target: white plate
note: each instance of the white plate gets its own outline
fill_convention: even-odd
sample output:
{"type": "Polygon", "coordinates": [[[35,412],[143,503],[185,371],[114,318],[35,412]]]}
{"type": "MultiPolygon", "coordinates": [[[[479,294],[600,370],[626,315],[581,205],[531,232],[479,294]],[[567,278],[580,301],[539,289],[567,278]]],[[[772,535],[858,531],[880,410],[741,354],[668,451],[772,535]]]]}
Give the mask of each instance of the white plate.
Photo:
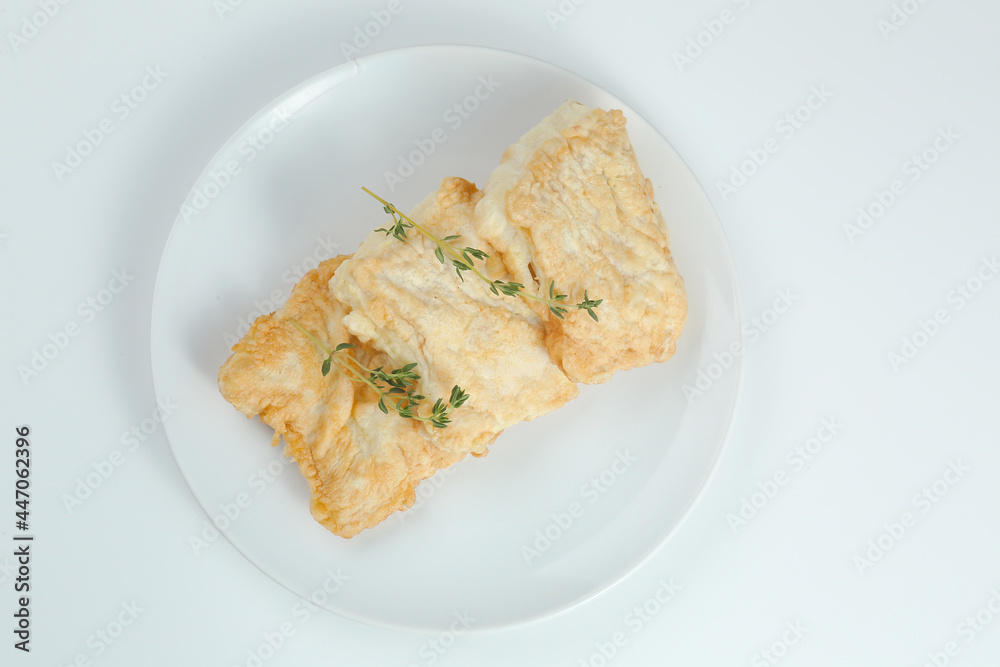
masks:
{"type": "MultiPolygon", "coordinates": [[[[578,605],[620,580],[652,554],[675,529],[706,482],[724,440],[737,392],[739,360],[717,378],[703,396],[689,402],[681,388],[703,371],[721,374],[713,356],[741,339],[734,272],[720,225],[701,187],[673,149],[649,124],[612,95],[559,68],[516,54],[472,47],[432,46],[403,49],[365,57],[323,73],[282,96],[241,128],[206,168],[181,211],[167,244],[157,280],[152,319],[152,361],[156,393],[180,405],[164,426],[175,457],[196,498],[227,539],[256,566],[290,590],[335,613],[375,625],[438,631],[466,610],[476,620],[473,630],[503,627],[542,618],[578,605]],[[353,251],[369,231],[386,223],[385,213],[360,188],[365,185],[407,210],[451,174],[483,184],[505,148],[569,97],[591,106],[624,109],[632,142],[668,223],[674,256],[686,284],[691,310],[675,357],[667,363],[620,373],[608,384],[584,387],[579,398],[550,415],[506,430],[483,459],[468,459],[419,486],[419,505],[348,541],[334,536],[311,519],[305,481],[270,444],[271,430],[238,414],[218,393],[215,376],[246,321],[279,306],[300,274],[328,255],[353,251]]],[[[198,552],[219,547],[207,520],[190,542],[198,552]]]]}

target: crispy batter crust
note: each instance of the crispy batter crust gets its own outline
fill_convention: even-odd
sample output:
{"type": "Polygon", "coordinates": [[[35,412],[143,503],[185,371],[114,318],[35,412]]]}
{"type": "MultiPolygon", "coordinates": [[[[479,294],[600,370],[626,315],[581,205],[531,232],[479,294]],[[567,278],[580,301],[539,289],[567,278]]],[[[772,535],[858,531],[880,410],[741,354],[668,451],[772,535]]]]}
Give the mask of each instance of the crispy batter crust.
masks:
{"type": "Polygon", "coordinates": [[[326,286],[334,270],[347,258],[343,256],[325,261],[320,267],[309,272],[295,287],[286,305],[275,313],[258,318],[219,371],[219,385],[222,396],[249,417],[257,415],[275,430],[275,445],[283,437],[286,455],[296,461],[312,492],[311,511],[316,520],[336,534],[347,538],[375,525],[394,512],[409,507],[415,500],[415,486],[423,479],[460,458],[438,449],[414,421],[386,417],[377,407],[376,393],[334,371],[324,378],[320,371],[325,354],[288,321],[292,317],[331,348],[342,342],[353,342],[355,357],[370,367],[386,363],[385,355],[351,337],[341,323],[347,309],[331,297],[326,286]]]}
{"type": "Polygon", "coordinates": [[[669,250],[667,229],[653,196],[652,184],[642,175],[626,131],[624,114],[617,110],[590,109],[570,100],[505,152],[501,165],[491,174],[473,219],[481,236],[497,250],[515,280],[534,287],[537,295],[546,297],[551,281],[575,304],[587,296],[604,299],[597,312],[601,322],[593,322],[584,310],[574,310],[560,320],[539,303],[533,306],[545,322],[548,350],[572,381],[587,383],[605,382],[614,372],[671,358],[686,317],[687,305],[683,282],[675,267],[669,250]]]}

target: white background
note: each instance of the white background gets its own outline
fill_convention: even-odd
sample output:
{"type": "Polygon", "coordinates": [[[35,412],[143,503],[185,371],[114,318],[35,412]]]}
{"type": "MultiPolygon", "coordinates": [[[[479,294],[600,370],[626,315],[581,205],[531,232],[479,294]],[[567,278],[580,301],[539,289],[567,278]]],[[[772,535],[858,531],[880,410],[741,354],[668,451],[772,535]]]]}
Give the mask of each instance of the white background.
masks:
{"type": "Polygon", "coordinates": [[[2,297],[0,485],[0,609],[3,665],[252,665],[254,652],[268,665],[912,665],[994,666],[1000,658],[1000,456],[997,452],[1000,284],[996,277],[1000,132],[1000,5],[982,0],[811,3],[771,1],[467,3],[401,0],[400,11],[357,51],[364,54],[416,44],[459,43],[510,49],[568,68],[615,94],[657,127],[687,161],[713,201],[731,244],[747,331],[741,390],[726,449],[706,492],[675,536],[635,573],[598,599],[559,617],[508,632],[441,637],[374,629],[319,611],[304,622],[300,601],[249,564],[223,539],[196,555],[188,542],[206,520],[178,471],[159,427],[132,452],[121,438],[155,413],[149,351],[151,302],[159,258],[178,209],[211,155],[254,113],[294,85],[345,60],[344,49],[386,4],[184,0],[165,2],[7,0],[0,8],[0,287],[2,297]],[[13,649],[14,426],[32,427],[32,653],[13,649]],[[53,167],[107,117],[114,127],[69,173],[53,167]],[[83,502],[68,507],[65,498],[118,450],[120,463],[83,502]],[[98,295],[122,268],[133,279],[91,320],[78,305],[98,295]],[[80,329],[35,376],[22,370],[72,322],[80,329]],[[149,67],[162,77],[126,117],[114,101],[141,85],[149,67]],[[825,419],[836,433],[806,461],[795,451],[816,435],[825,419]],[[768,311],[781,291],[794,303],[775,320],[768,311]],[[662,580],[680,588],[665,605],[654,600],[662,580]],[[98,635],[137,615],[109,645],[98,635]],[[640,624],[635,607],[652,610],[640,624]],[[858,226],[859,207],[873,213],[858,226]]]}

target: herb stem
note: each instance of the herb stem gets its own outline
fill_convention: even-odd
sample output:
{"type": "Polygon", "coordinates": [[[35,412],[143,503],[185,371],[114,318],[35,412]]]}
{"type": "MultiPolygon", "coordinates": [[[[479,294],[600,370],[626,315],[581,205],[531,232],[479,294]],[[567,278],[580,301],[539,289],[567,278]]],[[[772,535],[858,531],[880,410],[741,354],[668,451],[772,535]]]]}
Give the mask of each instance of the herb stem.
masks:
{"type": "Polygon", "coordinates": [[[360,363],[353,355],[345,351],[354,345],[347,343],[341,343],[331,350],[295,320],[290,318],[290,322],[301,331],[317,346],[328,355],[322,364],[322,375],[327,375],[332,365],[336,364],[338,372],[352,382],[366,385],[374,391],[379,398],[378,407],[386,414],[390,408],[403,417],[428,423],[437,428],[444,428],[451,422],[449,414],[452,409],[460,407],[470,397],[457,384],[453,388],[449,400],[437,399],[429,416],[422,416],[413,412],[425,397],[416,393],[415,389],[409,388],[421,377],[413,371],[417,364],[407,364],[390,372],[384,371],[382,367],[371,369],[360,363]]]}
{"type": "Polygon", "coordinates": [[[488,285],[490,289],[495,295],[520,296],[533,299],[547,305],[551,313],[562,319],[569,308],[585,309],[593,320],[599,321],[594,309],[601,304],[602,299],[590,300],[585,290],[584,300],[577,304],[569,304],[564,301],[567,295],[556,295],[554,281],[550,284],[549,299],[525,292],[522,284],[510,281],[496,280],[492,281],[476,268],[473,257],[484,261],[488,256],[484,251],[469,247],[460,252],[449,240],[459,236],[451,236],[441,239],[384,199],[377,195],[366,187],[362,186],[363,190],[382,204],[385,211],[392,216],[395,224],[392,228],[378,230],[394,236],[401,241],[407,239],[404,227],[409,226],[436,243],[438,248],[435,253],[439,261],[444,264],[444,257],[442,251],[447,253],[451,258],[459,277],[462,278],[462,271],[470,271],[488,285]],[[403,226],[402,220],[408,224],[403,226]]]}
{"type": "Polygon", "coordinates": [[[461,262],[469,268],[475,275],[488,284],[492,282],[484,275],[470,262],[466,262],[466,258],[447,240],[439,238],[420,224],[413,220],[393,205],[363,186],[362,189],[381,203],[387,209],[389,209],[405,220],[419,232],[434,242],[446,252],[455,260],[461,262]]]}
{"type": "Polygon", "coordinates": [[[303,327],[294,319],[289,318],[289,323],[290,322],[301,331],[316,345],[324,352],[331,356],[335,353],[320,341],[311,333],[303,327]]]}

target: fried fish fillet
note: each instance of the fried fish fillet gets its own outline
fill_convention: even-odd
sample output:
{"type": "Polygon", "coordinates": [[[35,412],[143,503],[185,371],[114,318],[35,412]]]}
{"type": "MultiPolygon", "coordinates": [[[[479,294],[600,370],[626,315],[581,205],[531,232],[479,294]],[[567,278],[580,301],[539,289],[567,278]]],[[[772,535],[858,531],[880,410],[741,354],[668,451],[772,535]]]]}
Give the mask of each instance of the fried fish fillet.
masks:
{"type": "Polygon", "coordinates": [[[641,172],[626,130],[624,116],[620,110],[604,111],[568,101],[506,150],[483,189],[483,196],[476,206],[473,222],[480,237],[496,250],[510,274],[538,296],[547,297],[552,282],[576,304],[586,296],[604,299],[597,311],[600,322],[593,322],[586,312],[572,309],[563,320],[552,315],[544,304],[532,304],[545,323],[547,350],[571,380],[590,384],[607,381],[613,372],[670,359],[686,318],[687,302],[682,279],[675,268],[669,248],[667,228],[653,197],[653,187],[641,172]]]}
{"type": "Polygon", "coordinates": [[[482,192],[463,178],[448,178],[409,215],[439,238],[455,235],[454,246],[480,249],[490,256],[476,267],[491,280],[513,280],[543,299],[553,281],[571,305],[587,296],[602,299],[596,323],[584,312],[571,309],[563,320],[552,315],[547,305],[526,298],[494,295],[483,281],[467,272],[460,279],[450,261],[437,261],[435,244],[411,228],[406,242],[373,231],[354,256],[329,259],[295,285],[288,302],[275,313],[258,318],[219,371],[219,387],[224,397],[247,416],[257,416],[275,429],[274,443],[285,439],[285,453],[297,462],[310,487],[312,516],[335,534],[348,538],[415,502],[415,485],[470,453],[481,456],[504,428],[554,410],[578,394],[577,382],[604,382],[616,371],[670,358],[686,317],[686,295],[670,254],[667,231],[649,183],[640,172],[619,111],[607,112],[568,102],[508,149],[482,192]],[[343,342],[353,343],[352,354],[367,368],[418,363],[420,392],[432,402],[459,384],[470,396],[445,430],[380,411],[376,392],[335,372],[323,377],[320,370],[325,354],[288,320],[294,319],[331,349],[343,342]]]}
{"type": "Polygon", "coordinates": [[[321,367],[325,354],[288,320],[294,319],[331,349],[342,342],[354,343],[353,356],[370,368],[389,363],[385,355],[351,337],[341,322],[348,310],[330,295],[327,285],[337,267],[346,259],[343,255],[326,261],[299,280],[286,304],[275,313],[259,317],[218,372],[220,393],[247,417],[258,416],[275,430],[273,445],[283,438],[286,444],[285,454],[296,461],[311,490],[311,512],[317,521],[339,536],[350,537],[376,524],[394,512],[410,506],[415,500],[415,486],[423,479],[464,456],[445,451],[433,443],[416,421],[388,417],[378,409],[376,393],[336,372],[323,377],[321,367]]]}
{"type": "MultiPolygon", "coordinates": [[[[443,264],[435,256],[436,243],[411,229],[406,242],[374,231],[351,258],[345,261],[330,280],[331,293],[351,310],[342,323],[353,335],[383,351],[399,363],[416,362],[422,376],[421,393],[429,397],[447,397],[456,383],[471,396],[445,430],[426,425],[429,435],[445,452],[483,454],[503,429],[554,410],[578,394],[578,389],[550,359],[541,318],[520,298],[494,295],[484,281],[468,272],[459,278],[448,256],[443,264]]],[[[411,217],[439,238],[460,234],[453,242],[458,248],[473,247],[490,254],[494,250],[479,238],[471,224],[473,212],[482,195],[472,183],[460,178],[444,178],[438,191],[414,208],[411,217]]],[[[486,260],[485,271],[492,279],[504,278],[503,265],[497,260],[486,260]]]]}

